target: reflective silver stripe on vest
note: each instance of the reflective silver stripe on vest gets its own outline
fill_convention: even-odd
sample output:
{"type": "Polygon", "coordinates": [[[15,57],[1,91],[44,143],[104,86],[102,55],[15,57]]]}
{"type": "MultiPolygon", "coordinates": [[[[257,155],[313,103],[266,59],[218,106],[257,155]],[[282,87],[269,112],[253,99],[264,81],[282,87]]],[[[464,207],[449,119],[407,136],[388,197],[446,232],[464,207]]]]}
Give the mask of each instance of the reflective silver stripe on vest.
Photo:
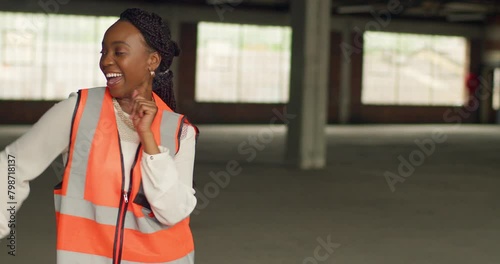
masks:
{"type": "Polygon", "coordinates": [[[105,88],[88,89],[88,96],[85,106],[79,106],[84,108],[76,134],[76,139],[74,143],[72,163],[70,169],[69,179],[67,187],[67,192],[76,197],[81,197],[83,200],[84,194],[84,190],[88,159],[89,161],[90,150],[97,127],[105,93],[105,88]]]}
{"type": "MultiPolygon", "coordinates": [[[[173,159],[177,151],[176,146],[176,141],[178,140],[178,136],[181,132],[179,127],[178,129],[178,124],[180,120],[182,115],[174,112],[167,111],[163,111],[160,129],[161,140],[160,145],[169,149],[169,154],[173,159]]],[[[138,192],[138,196],[145,197],[143,185],[141,180],[138,192]]],[[[180,145],[180,138],[179,140],[179,147],[180,145]]]]}
{"type": "MultiPolygon", "coordinates": [[[[118,214],[118,208],[96,205],[86,200],[69,197],[64,197],[63,202],[60,195],[54,195],[56,207],[56,212],[63,214],[90,219],[98,223],[112,226],[116,226],[116,218],[118,214]]],[[[170,227],[161,223],[155,218],[150,218],[147,214],[143,217],[136,217],[131,211],[127,211],[126,213],[124,225],[125,228],[134,230],[148,234],[169,228],[170,227]]]]}
{"type": "Polygon", "coordinates": [[[178,130],[178,125],[181,115],[174,112],[163,111],[160,130],[161,136],[161,145],[169,149],[170,155],[173,158],[177,151],[176,147],[176,143],[178,134],[182,132],[178,130]]]}
{"type": "MultiPolygon", "coordinates": [[[[83,253],[73,252],[62,250],[57,250],[57,263],[61,264],[65,264],[69,263],[74,264],[112,264],[112,259],[110,258],[88,254],[83,253]]],[[[179,259],[167,262],[160,263],[154,262],[156,264],[194,264],[194,250],[187,255],[179,259]]],[[[143,264],[147,262],[134,262],[123,260],[121,260],[121,264],[143,264]]]]}

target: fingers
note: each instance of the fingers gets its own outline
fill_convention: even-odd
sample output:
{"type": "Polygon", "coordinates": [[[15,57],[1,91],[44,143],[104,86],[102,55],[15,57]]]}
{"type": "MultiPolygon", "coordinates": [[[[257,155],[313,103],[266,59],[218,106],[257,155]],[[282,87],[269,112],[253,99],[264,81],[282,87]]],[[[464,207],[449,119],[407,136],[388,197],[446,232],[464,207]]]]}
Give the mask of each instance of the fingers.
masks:
{"type": "MultiPolygon", "coordinates": [[[[130,117],[133,121],[136,117],[136,116],[138,104],[142,99],[145,99],[141,96],[139,96],[139,94],[138,90],[134,90],[132,94],[133,104],[133,105],[130,117]]],[[[141,115],[140,117],[142,117],[141,115]]]]}
{"type": "Polygon", "coordinates": [[[155,102],[147,100],[144,97],[140,96],[134,91],[134,101],[132,110],[131,114],[131,118],[135,119],[144,117],[144,115],[149,114],[155,114],[157,111],[157,107],[155,103],[155,102]]]}
{"type": "Polygon", "coordinates": [[[150,102],[144,101],[139,101],[141,102],[137,102],[135,109],[135,115],[137,118],[141,118],[145,116],[144,115],[148,114],[152,114],[156,113],[156,105],[152,105],[150,102]]]}
{"type": "Polygon", "coordinates": [[[137,116],[141,118],[143,117],[145,112],[147,111],[154,110],[156,107],[157,106],[153,103],[155,102],[148,101],[141,97],[137,97],[134,102],[134,112],[137,116]]]}

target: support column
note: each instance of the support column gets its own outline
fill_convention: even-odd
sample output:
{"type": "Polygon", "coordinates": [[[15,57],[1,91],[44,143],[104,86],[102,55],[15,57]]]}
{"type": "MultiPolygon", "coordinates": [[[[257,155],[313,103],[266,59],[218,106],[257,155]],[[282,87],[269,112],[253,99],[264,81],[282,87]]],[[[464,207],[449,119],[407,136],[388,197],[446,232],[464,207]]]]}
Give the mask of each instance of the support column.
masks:
{"type": "Polygon", "coordinates": [[[319,0],[292,0],[291,5],[292,51],[290,87],[290,99],[287,112],[296,116],[288,125],[286,161],[290,164],[297,166],[302,169],[316,169],[323,168],[326,164],[326,149],[325,128],[327,117],[328,77],[330,42],[331,1],[319,0]]]}
{"type": "Polygon", "coordinates": [[[483,41],[484,50],[482,56],[482,68],[480,80],[480,87],[483,91],[480,97],[480,107],[479,111],[480,117],[480,123],[490,123],[494,120],[492,116],[493,112],[492,105],[493,101],[494,77],[494,70],[496,67],[500,67],[500,17],[495,17],[487,24],[483,41]]]}
{"type": "MultiPolygon", "coordinates": [[[[349,123],[350,119],[351,95],[351,77],[352,79],[351,70],[351,59],[350,57],[351,53],[342,52],[341,61],[340,78],[339,111],[339,124],[345,124],[349,123]]],[[[352,47],[352,39],[350,27],[350,23],[342,30],[342,42],[348,47],[352,47]]]]}
{"type": "Polygon", "coordinates": [[[490,123],[490,118],[493,100],[493,69],[488,66],[484,66],[480,74],[480,89],[482,90],[477,96],[479,100],[479,123],[486,124],[490,123]]]}

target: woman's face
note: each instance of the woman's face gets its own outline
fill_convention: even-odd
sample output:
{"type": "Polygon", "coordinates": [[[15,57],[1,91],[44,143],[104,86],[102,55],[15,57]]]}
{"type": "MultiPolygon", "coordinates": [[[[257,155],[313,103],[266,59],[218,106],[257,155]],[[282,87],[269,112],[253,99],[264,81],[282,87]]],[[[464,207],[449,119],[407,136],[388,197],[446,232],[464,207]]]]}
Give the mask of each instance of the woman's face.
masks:
{"type": "Polygon", "coordinates": [[[129,22],[125,21],[118,21],[106,31],[102,44],[100,63],[100,67],[107,80],[107,84],[112,96],[118,98],[131,97],[134,90],[137,89],[141,95],[151,91],[152,85],[152,78],[149,70],[155,70],[159,63],[159,56],[157,52],[151,52],[139,30],[129,22]]]}

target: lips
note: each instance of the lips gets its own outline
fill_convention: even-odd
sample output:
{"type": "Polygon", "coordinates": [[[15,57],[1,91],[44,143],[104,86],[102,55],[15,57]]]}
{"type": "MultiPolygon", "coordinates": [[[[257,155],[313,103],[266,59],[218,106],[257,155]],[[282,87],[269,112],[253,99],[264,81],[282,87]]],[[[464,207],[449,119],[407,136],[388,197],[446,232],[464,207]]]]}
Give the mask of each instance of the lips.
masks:
{"type": "Polygon", "coordinates": [[[114,86],[118,83],[124,78],[122,77],[112,77],[114,78],[109,78],[107,82],[107,86],[114,86]]]}
{"type": "Polygon", "coordinates": [[[109,87],[116,86],[123,78],[123,74],[119,73],[106,73],[105,75],[107,79],[107,86],[109,87]]]}

